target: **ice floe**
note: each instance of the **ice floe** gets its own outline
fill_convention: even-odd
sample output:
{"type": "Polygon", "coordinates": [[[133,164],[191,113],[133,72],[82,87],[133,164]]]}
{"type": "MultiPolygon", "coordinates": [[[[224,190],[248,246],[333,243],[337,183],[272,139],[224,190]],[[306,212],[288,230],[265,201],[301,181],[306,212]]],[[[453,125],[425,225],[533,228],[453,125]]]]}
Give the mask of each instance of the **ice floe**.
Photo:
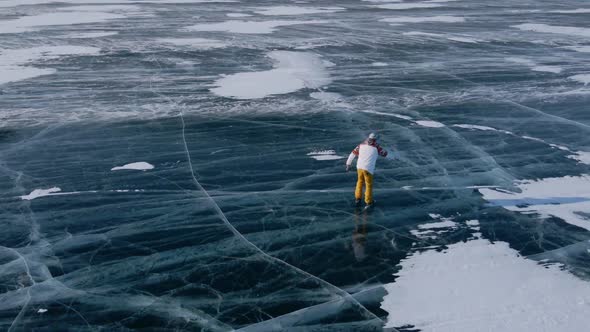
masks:
{"type": "Polygon", "coordinates": [[[236,20],[234,21],[229,21],[214,23],[206,23],[193,25],[185,28],[190,31],[215,31],[236,33],[255,34],[266,34],[273,33],[279,27],[295,25],[316,24],[320,24],[327,23],[327,21],[313,20],[304,21],[292,20],[253,21],[244,21],[236,20]]]}
{"type": "Polygon", "coordinates": [[[214,82],[216,87],[210,90],[215,94],[221,96],[242,99],[255,99],[273,95],[290,93],[305,88],[319,88],[328,84],[332,81],[326,68],[334,64],[324,61],[320,56],[311,53],[284,51],[273,51],[267,55],[275,62],[274,69],[264,71],[239,73],[223,77],[214,82]]]}
{"type": "Polygon", "coordinates": [[[144,170],[142,171],[154,169],[154,167],[152,164],[145,162],[133,162],[135,163],[131,163],[121,166],[117,166],[112,168],[111,171],[124,170],[144,170]]]}
{"type": "Polygon", "coordinates": [[[28,79],[39,76],[53,74],[57,70],[50,68],[39,68],[27,66],[30,62],[38,60],[45,60],[58,58],[63,56],[80,55],[95,55],[99,53],[100,49],[93,47],[71,46],[46,46],[44,47],[38,47],[22,49],[6,50],[2,50],[0,54],[0,84],[28,79]]]}
{"type": "Polygon", "coordinates": [[[386,327],[411,326],[424,332],[487,331],[514,331],[529,332],[558,330],[572,332],[585,330],[590,322],[590,284],[561,269],[559,265],[540,265],[535,261],[522,257],[505,242],[491,242],[483,238],[452,244],[442,251],[416,251],[401,262],[396,282],[384,286],[388,294],[382,299],[381,308],[388,312],[386,327]]]}

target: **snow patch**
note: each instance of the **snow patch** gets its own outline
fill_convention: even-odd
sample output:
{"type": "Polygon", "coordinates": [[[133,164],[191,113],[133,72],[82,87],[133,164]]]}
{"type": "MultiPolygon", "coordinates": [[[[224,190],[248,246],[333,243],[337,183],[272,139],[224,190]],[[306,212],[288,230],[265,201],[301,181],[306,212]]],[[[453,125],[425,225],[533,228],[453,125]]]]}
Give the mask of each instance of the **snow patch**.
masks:
{"type": "Polygon", "coordinates": [[[243,13],[226,13],[227,18],[228,17],[237,18],[250,17],[254,15],[243,13]]]}
{"type": "Polygon", "coordinates": [[[39,309],[38,309],[37,313],[44,313],[48,311],[47,309],[41,308],[39,309]]]}
{"type": "Polygon", "coordinates": [[[154,169],[153,165],[146,162],[135,162],[133,163],[128,164],[121,166],[117,166],[112,168],[111,171],[124,170],[144,170],[142,171],[154,169]]]}
{"type": "Polygon", "coordinates": [[[584,213],[590,213],[590,176],[586,175],[580,176],[569,176],[558,178],[547,178],[536,180],[525,180],[514,183],[521,191],[521,193],[500,191],[489,189],[478,189],[484,199],[494,205],[501,206],[506,209],[526,214],[536,213],[543,217],[554,216],[561,219],[570,224],[590,230],[590,220],[584,216],[584,213]]]}
{"type": "Polygon", "coordinates": [[[437,128],[445,127],[445,125],[439,122],[430,120],[420,120],[414,122],[419,125],[424,127],[437,128]]]}
{"type": "Polygon", "coordinates": [[[334,150],[320,150],[322,151],[317,151],[311,152],[307,154],[309,157],[319,161],[330,160],[336,160],[345,158],[342,156],[338,156],[334,150]]]}
{"type": "Polygon", "coordinates": [[[513,25],[512,27],[525,31],[529,31],[545,33],[562,34],[576,36],[586,37],[590,37],[590,28],[584,28],[564,26],[553,26],[545,24],[524,23],[526,24],[513,25]]]}
{"type": "Polygon", "coordinates": [[[378,67],[385,67],[389,65],[388,63],[382,62],[375,62],[371,63],[371,66],[378,67]]]}
{"type": "Polygon", "coordinates": [[[414,9],[431,8],[442,7],[442,5],[434,3],[392,3],[394,4],[389,3],[387,4],[379,5],[375,5],[375,7],[383,9],[400,10],[414,9]]]}
{"type": "Polygon", "coordinates": [[[236,33],[257,34],[269,34],[275,31],[278,27],[294,25],[319,24],[328,23],[328,21],[310,20],[306,21],[288,20],[258,21],[241,21],[237,20],[235,21],[230,21],[215,23],[203,24],[199,24],[187,27],[186,29],[190,31],[216,31],[236,33]]]}
{"type": "Polygon", "coordinates": [[[579,74],[577,75],[576,75],[568,77],[568,79],[582,83],[585,85],[589,84],[590,82],[590,74],[579,74]]]}
{"type": "Polygon", "coordinates": [[[62,36],[59,37],[64,38],[83,39],[85,38],[87,39],[104,37],[116,35],[119,33],[117,32],[109,32],[103,31],[105,32],[97,32],[77,33],[73,33],[62,36]]]}
{"type": "Polygon", "coordinates": [[[564,48],[578,52],[586,53],[590,53],[590,46],[566,46],[564,48]]]}
{"type": "Polygon", "coordinates": [[[217,48],[222,48],[228,45],[218,40],[211,39],[197,38],[161,38],[156,40],[162,43],[169,44],[180,46],[187,46],[198,49],[205,50],[217,48]]]}
{"type": "Polygon", "coordinates": [[[586,13],[590,13],[590,8],[577,8],[579,9],[567,10],[560,10],[550,11],[550,13],[558,13],[567,14],[586,13]]]}
{"type": "Polygon", "coordinates": [[[254,12],[263,15],[275,16],[292,15],[302,15],[313,14],[332,13],[345,10],[344,8],[338,7],[308,7],[286,6],[275,6],[271,7],[263,8],[254,12]]]}
{"type": "Polygon", "coordinates": [[[313,92],[309,94],[311,98],[327,102],[335,102],[340,101],[344,98],[343,97],[342,95],[337,93],[320,91],[321,92],[313,92]]]}
{"type": "Polygon", "coordinates": [[[432,250],[414,253],[400,263],[401,269],[395,282],[384,286],[387,292],[380,307],[388,312],[386,327],[398,327],[410,325],[424,332],[489,331],[584,331],[590,323],[590,284],[561,269],[558,265],[540,265],[535,261],[522,257],[505,242],[491,243],[483,238],[449,245],[447,250],[439,252],[432,250]]]}
{"type": "Polygon", "coordinates": [[[23,200],[32,200],[40,197],[49,196],[54,193],[60,192],[62,190],[58,187],[51,187],[53,188],[45,189],[37,189],[33,190],[30,194],[21,196],[19,197],[23,200]]]}
{"type": "Polygon", "coordinates": [[[70,46],[47,46],[43,47],[37,47],[24,49],[6,50],[2,50],[0,54],[0,84],[28,79],[39,76],[52,74],[56,72],[56,69],[46,68],[44,69],[26,66],[24,65],[37,60],[46,60],[58,58],[62,56],[81,55],[95,55],[99,53],[100,49],[92,47],[70,46]]]}
{"type": "Polygon", "coordinates": [[[450,16],[432,16],[430,17],[404,17],[386,18],[379,20],[380,22],[395,23],[414,23],[431,22],[452,23],[463,22],[466,20],[462,17],[450,16]]]}
{"type": "Polygon", "coordinates": [[[561,67],[555,66],[534,66],[532,69],[533,71],[544,72],[556,73],[555,74],[561,73],[562,69],[561,67]]]}
{"type": "Polygon", "coordinates": [[[454,124],[453,127],[457,127],[465,129],[479,130],[484,131],[499,131],[496,129],[491,127],[485,126],[476,125],[466,124],[454,124]]]}
{"type": "Polygon", "coordinates": [[[15,33],[19,33],[38,30],[38,28],[45,26],[68,25],[103,22],[110,20],[125,18],[125,16],[118,14],[99,12],[58,12],[56,13],[50,13],[28,16],[24,16],[17,19],[0,21],[0,34],[15,33]]]}
{"type": "Polygon", "coordinates": [[[290,93],[305,88],[319,88],[328,84],[332,81],[326,68],[334,64],[322,60],[319,56],[311,53],[284,51],[272,51],[268,56],[275,62],[274,69],[265,71],[239,73],[223,77],[219,79],[215,82],[216,88],[210,89],[213,93],[220,96],[241,99],[255,99],[262,98],[273,95],[290,93]]]}

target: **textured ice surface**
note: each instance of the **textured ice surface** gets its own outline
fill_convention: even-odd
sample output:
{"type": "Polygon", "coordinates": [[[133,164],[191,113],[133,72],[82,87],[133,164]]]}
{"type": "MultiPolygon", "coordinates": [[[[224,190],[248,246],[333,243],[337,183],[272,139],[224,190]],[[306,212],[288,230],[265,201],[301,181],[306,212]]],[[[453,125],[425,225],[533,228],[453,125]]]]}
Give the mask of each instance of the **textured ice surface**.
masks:
{"type": "Polygon", "coordinates": [[[511,1],[343,1],[299,2],[243,1],[25,0],[0,2],[0,207],[0,331],[380,331],[387,325],[405,331],[444,329],[460,332],[484,330],[584,330],[590,323],[586,297],[590,273],[590,180],[590,87],[583,81],[588,72],[588,20],[584,1],[511,1]],[[379,160],[374,180],[375,208],[363,212],[353,207],[356,172],[345,172],[344,158],[372,131],[391,154],[379,160]],[[140,160],[156,166],[148,170],[110,170],[140,160]],[[315,12],[295,15],[295,8],[309,8],[315,12]]]}

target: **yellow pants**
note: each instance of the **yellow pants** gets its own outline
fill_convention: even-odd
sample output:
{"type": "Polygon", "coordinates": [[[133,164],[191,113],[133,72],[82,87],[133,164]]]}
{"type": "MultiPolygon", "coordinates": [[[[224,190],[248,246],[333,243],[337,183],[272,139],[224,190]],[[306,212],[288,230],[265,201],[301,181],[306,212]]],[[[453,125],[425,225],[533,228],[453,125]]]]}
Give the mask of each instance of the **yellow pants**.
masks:
{"type": "Polygon", "coordinates": [[[365,192],[365,204],[371,204],[373,200],[372,198],[373,176],[371,173],[366,170],[361,169],[357,169],[358,178],[357,181],[355,193],[355,197],[358,201],[362,198],[362,194],[363,184],[366,187],[365,192]]]}

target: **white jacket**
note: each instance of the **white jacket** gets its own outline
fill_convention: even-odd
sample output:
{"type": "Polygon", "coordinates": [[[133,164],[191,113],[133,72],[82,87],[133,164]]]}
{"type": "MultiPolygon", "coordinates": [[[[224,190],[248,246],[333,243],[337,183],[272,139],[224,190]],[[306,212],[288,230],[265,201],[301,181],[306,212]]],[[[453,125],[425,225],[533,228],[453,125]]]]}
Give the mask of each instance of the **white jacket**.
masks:
{"type": "Polygon", "coordinates": [[[358,145],[350,154],[346,163],[347,166],[350,166],[355,158],[358,156],[357,169],[362,169],[367,171],[372,174],[374,173],[376,161],[378,156],[387,157],[387,151],[381,148],[377,143],[369,144],[368,141],[364,141],[364,142],[358,145]]]}

